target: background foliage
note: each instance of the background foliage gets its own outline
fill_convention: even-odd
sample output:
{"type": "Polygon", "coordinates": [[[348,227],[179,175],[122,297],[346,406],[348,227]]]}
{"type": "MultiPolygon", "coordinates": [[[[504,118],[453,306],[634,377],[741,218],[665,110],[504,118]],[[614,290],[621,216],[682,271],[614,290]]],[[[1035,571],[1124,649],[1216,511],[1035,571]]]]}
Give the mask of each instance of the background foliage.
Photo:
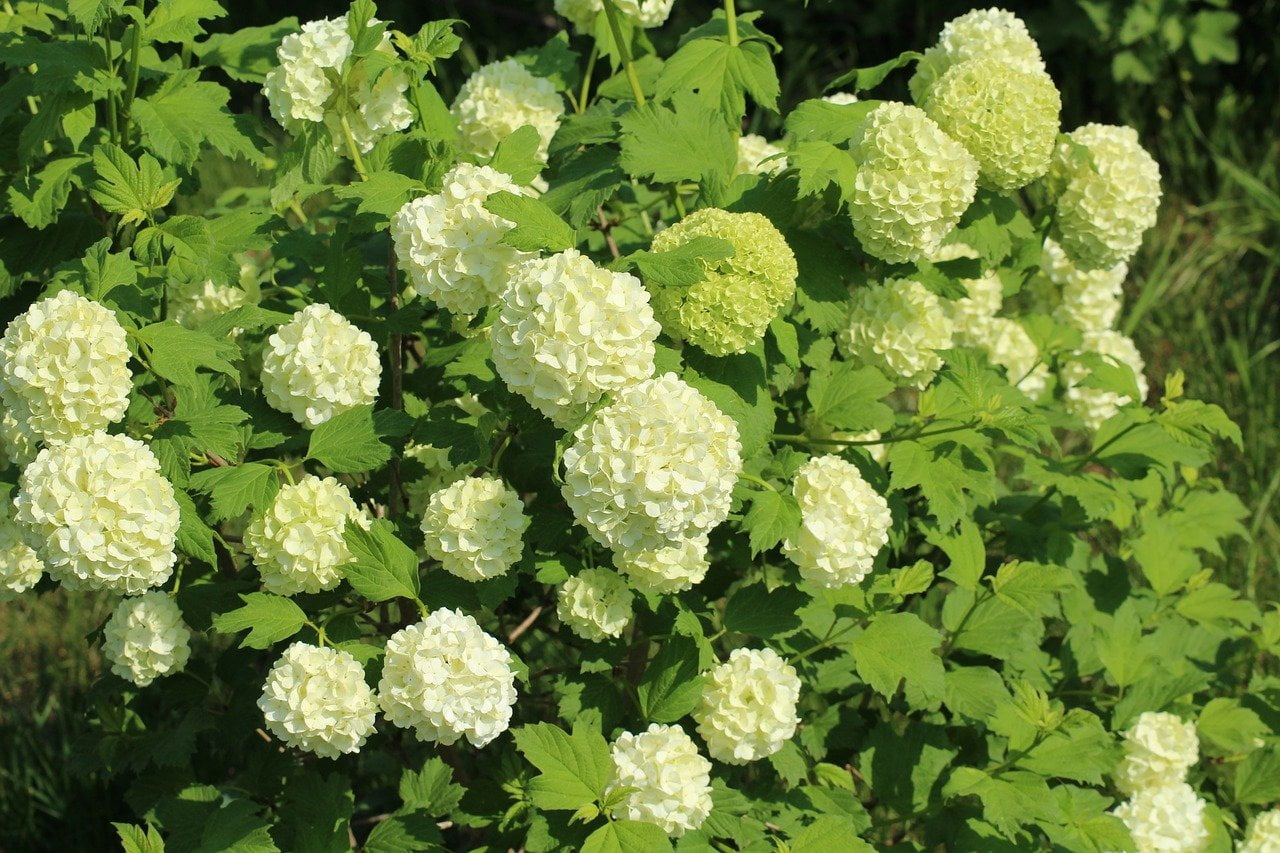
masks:
{"type": "MultiPolygon", "coordinates": [[[[1264,611],[1275,599],[1280,533],[1280,471],[1276,470],[1280,416],[1280,159],[1275,132],[1280,116],[1275,87],[1258,84],[1280,76],[1275,35],[1280,29],[1280,4],[1189,2],[1056,2],[1012,5],[1038,36],[1051,72],[1063,91],[1065,128],[1090,120],[1133,124],[1162,166],[1166,196],[1159,223],[1133,266],[1122,329],[1136,337],[1149,362],[1157,400],[1162,379],[1181,368],[1195,397],[1220,403],[1243,430],[1242,447],[1225,451],[1216,473],[1250,508],[1242,523],[1247,535],[1228,540],[1217,577],[1264,611]],[[1232,13],[1248,24],[1230,27],[1232,13]]],[[[105,780],[88,754],[85,721],[100,700],[88,688],[102,668],[85,639],[105,618],[106,603],[92,595],[55,593],[2,606],[0,616],[0,841],[15,849],[38,847],[54,837],[83,848],[113,843],[108,821],[129,818],[125,786],[105,780]]],[[[852,67],[875,65],[900,49],[930,44],[942,22],[969,8],[968,4],[876,3],[852,13],[845,2],[777,3],[760,4],[784,49],[779,62],[783,108],[819,93],[827,81],[852,67]]],[[[446,100],[471,70],[483,63],[545,40],[559,25],[546,4],[477,2],[431,3],[431,18],[457,17],[468,21],[461,53],[440,69],[437,82],[446,100]]],[[[200,213],[233,187],[265,183],[260,172],[284,155],[277,151],[256,165],[238,159],[236,127],[224,127],[225,137],[185,166],[200,191],[180,204],[200,213]]],[[[304,20],[345,13],[345,4],[312,4],[294,9],[275,3],[235,3],[230,16],[205,23],[212,32],[269,24],[290,13],[304,20]]],[[[655,41],[661,54],[669,55],[676,35],[707,18],[707,4],[685,3],[655,41]]],[[[421,3],[380,3],[380,16],[413,33],[424,20],[421,3]]],[[[232,113],[264,113],[257,86],[227,78],[232,113]]],[[[933,746],[925,734],[916,742],[885,745],[927,769],[933,746]]],[[[0,300],[0,324],[23,309],[32,297],[29,289],[0,300]]],[[[7,174],[37,143],[6,139],[7,174]]],[[[782,128],[764,111],[750,115],[750,128],[775,137],[782,128]]],[[[888,83],[882,97],[905,97],[905,77],[888,83]]],[[[158,142],[182,161],[183,139],[158,142]]],[[[909,813],[915,805],[906,791],[898,813],[909,813]]],[[[1272,697],[1279,688],[1263,680],[1260,690],[1272,697]]]]}

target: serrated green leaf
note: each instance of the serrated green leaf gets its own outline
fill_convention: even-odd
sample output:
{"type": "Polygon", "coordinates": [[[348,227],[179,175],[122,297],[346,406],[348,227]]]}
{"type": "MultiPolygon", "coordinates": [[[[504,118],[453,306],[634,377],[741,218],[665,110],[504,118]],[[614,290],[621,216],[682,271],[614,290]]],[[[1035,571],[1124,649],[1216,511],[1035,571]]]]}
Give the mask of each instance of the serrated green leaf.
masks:
{"type": "Polygon", "coordinates": [[[795,587],[785,586],[770,590],[761,582],[739,588],[727,601],[724,614],[724,625],[727,630],[762,638],[770,638],[783,636],[799,628],[802,622],[798,611],[809,602],[808,596],[795,587]]]}
{"type": "Polygon", "coordinates": [[[680,94],[694,94],[711,106],[720,110],[729,121],[736,123],[745,114],[745,95],[749,94],[761,106],[776,112],[780,87],[768,46],[759,41],[743,41],[736,45],[715,38],[698,38],[686,42],[665,63],[657,81],[656,92],[659,101],[668,100],[680,94]]]}
{"type": "Polygon", "coordinates": [[[270,25],[241,28],[232,33],[216,33],[194,46],[194,51],[203,65],[220,67],[231,78],[242,82],[263,83],[267,73],[278,65],[276,50],[283,38],[288,35],[300,31],[297,17],[290,16],[270,25]]]}
{"type": "Polygon", "coordinates": [[[249,632],[241,641],[241,647],[264,649],[297,633],[306,622],[306,615],[294,601],[283,596],[262,592],[254,592],[241,595],[243,606],[230,612],[218,614],[213,617],[213,626],[218,632],[232,634],[249,628],[249,632]]]}
{"type": "Polygon", "coordinates": [[[653,722],[674,722],[693,710],[701,694],[702,681],[699,664],[700,659],[697,644],[689,637],[677,636],[663,642],[659,651],[649,663],[637,687],[640,709],[646,720],[653,722]]]}
{"type": "Polygon", "coordinates": [[[147,40],[164,43],[188,43],[207,32],[200,21],[224,17],[228,12],[215,0],[159,0],[147,17],[144,32],[147,40]]]}
{"type": "Polygon", "coordinates": [[[937,651],[942,642],[941,634],[911,613],[888,613],[875,616],[868,625],[851,643],[856,669],[860,678],[883,696],[892,697],[904,679],[926,696],[942,700],[946,690],[943,665],[937,651]]]}
{"type": "Polygon", "coordinates": [[[843,143],[851,139],[867,115],[883,102],[875,100],[860,101],[852,104],[834,104],[821,99],[811,99],[802,102],[786,116],[785,124],[788,134],[799,142],[812,141],[823,141],[834,144],[843,143]]]}
{"type": "Polygon", "coordinates": [[[816,418],[834,428],[850,432],[863,432],[873,429],[886,429],[892,422],[892,410],[880,401],[895,388],[879,371],[871,367],[857,367],[847,362],[833,362],[811,375],[806,394],[816,418]]]}
{"type": "Polygon", "coordinates": [[[178,504],[180,513],[180,523],[177,535],[177,547],[184,553],[213,566],[217,566],[216,555],[213,546],[213,531],[203,520],[190,496],[182,489],[175,489],[174,494],[178,504]]]}
{"type": "Polygon", "coordinates": [[[499,141],[488,164],[492,168],[509,176],[518,185],[527,185],[537,178],[543,167],[542,157],[540,153],[541,139],[536,129],[531,125],[523,125],[499,141]]]}
{"type": "Polygon", "coordinates": [[[316,427],[311,433],[307,457],[320,462],[335,472],[344,473],[358,473],[376,468],[387,462],[391,456],[391,448],[382,442],[372,405],[363,405],[338,414],[316,427]]]}
{"type": "Polygon", "coordinates": [[[239,371],[230,359],[239,357],[239,349],[234,342],[224,339],[216,339],[209,335],[188,329],[171,320],[167,320],[140,328],[132,334],[144,345],[149,365],[157,375],[179,385],[190,386],[199,383],[198,368],[226,374],[234,379],[239,379],[239,371]]]}
{"type": "Polygon", "coordinates": [[[285,849],[321,853],[340,853],[351,849],[348,835],[350,820],[355,806],[350,780],[338,772],[323,774],[315,769],[309,769],[298,778],[290,779],[283,789],[284,800],[278,816],[278,824],[287,841],[285,849]]]}
{"type": "Polygon", "coordinates": [[[21,180],[13,180],[8,184],[6,191],[11,211],[30,227],[37,229],[45,228],[57,220],[58,213],[63,209],[73,187],[80,185],[79,177],[76,173],[80,166],[89,162],[90,158],[82,153],[54,159],[45,164],[39,171],[25,175],[21,180]]]}
{"type": "Polygon", "coordinates": [[[453,769],[438,757],[432,757],[425,762],[419,772],[408,768],[402,773],[399,784],[399,794],[405,808],[436,816],[447,815],[457,806],[465,792],[464,788],[453,781],[453,769]]]}
{"type": "Polygon", "coordinates": [[[801,522],[800,507],[792,495],[775,491],[757,490],[752,493],[751,507],[740,524],[749,533],[749,544],[753,556],[771,549],[796,532],[801,522]]]}
{"type": "Polygon", "coordinates": [[[384,519],[374,520],[367,531],[354,521],[349,519],[344,532],[344,539],[354,561],[342,567],[346,578],[357,593],[371,601],[379,602],[395,598],[417,599],[420,587],[417,555],[395,535],[393,527],[384,519]]]}
{"type": "Polygon", "coordinates": [[[576,231],[538,199],[503,191],[489,195],[484,204],[487,210],[513,223],[514,227],[503,236],[502,242],[520,250],[534,252],[544,250],[556,252],[572,248],[577,244],[576,231]]]}
{"type": "Polygon", "coordinates": [[[851,198],[857,176],[857,165],[848,152],[822,140],[808,140],[797,143],[788,153],[788,163],[799,171],[798,193],[802,196],[819,196],[832,184],[836,185],[842,199],[851,198]]]}
{"type": "Polygon", "coordinates": [[[388,219],[400,210],[402,206],[425,188],[421,182],[396,172],[383,170],[370,173],[363,181],[337,188],[334,193],[340,198],[353,198],[359,200],[357,213],[372,213],[388,219]]]}
{"type": "Polygon", "coordinates": [[[121,215],[121,224],[140,224],[150,219],[152,214],[169,204],[181,180],[166,181],[159,162],[149,154],[143,153],[137,162],[116,145],[103,144],[95,147],[92,157],[93,167],[97,178],[90,188],[91,195],[106,211],[121,215]]]}
{"type": "Polygon", "coordinates": [[[1236,771],[1234,789],[1236,802],[1244,804],[1255,803],[1259,804],[1270,803],[1280,799],[1280,750],[1273,744],[1251,752],[1239,765],[1236,771]]]}
{"type": "Polygon", "coordinates": [[[598,828],[587,837],[581,848],[582,853],[665,853],[674,849],[660,826],[650,823],[628,820],[613,820],[598,828]]]}
{"type": "Polygon", "coordinates": [[[123,0],[68,0],[66,8],[71,19],[82,26],[88,35],[94,35],[101,26],[114,15],[119,14],[123,7],[123,0]]]}
{"type": "Polygon", "coordinates": [[[279,490],[279,483],[274,468],[258,463],[246,463],[235,467],[217,467],[193,474],[190,482],[192,488],[209,496],[212,504],[209,519],[214,522],[239,517],[251,507],[261,510],[268,506],[279,490]]]}
{"type": "Polygon", "coordinates": [[[122,853],[164,853],[165,847],[163,839],[153,825],[147,823],[145,828],[127,823],[112,823],[121,842],[122,853]]]}
{"type": "Polygon", "coordinates": [[[245,132],[240,123],[225,107],[231,94],[220,84],[198,80],[198,70],[190,69],[167,76],[154,93],[138,99],[133,106],[133,115],[141,132],[144,145],[160,157],[172,163],[185,166],[195,163],[205,144],[230,158],[243,157],[251,163],[262,163],[262,156],[254,139],[245,132]]]}
{"type": "Polygon", "coordinates": [[[514,733],[517,748],[541,773],[531,783],[531,793],[536,804],[542,809],[574,811],[600,798],[613,774],[613,764],[607,744],[596,728],[578,723],[570,734],[550,723],[538,723],[518,728],[514,733]]]}
{"type": "Polygon", "coordinates": [[[650,177],[657,182],[672,183],[687,180],[700,181],[710,185],[726,183],[734,172],[737,158],[736,145],[721,116],[694,96],[686,94],[673,99],[673,109],[652,103],[632,109],[620,119],[622,152],[619,164],[633,177],[650,177]]]}
{"type": "Polygon", "coordinates": [[[841,75],[827,85],[827,91],[836,90],[851,85],[855,93],[876,87],[893,71],[911,64],[924,58],[923,54],[915,51],[905,51],[894,58],[874,66],[854,69],[841,75]]]}

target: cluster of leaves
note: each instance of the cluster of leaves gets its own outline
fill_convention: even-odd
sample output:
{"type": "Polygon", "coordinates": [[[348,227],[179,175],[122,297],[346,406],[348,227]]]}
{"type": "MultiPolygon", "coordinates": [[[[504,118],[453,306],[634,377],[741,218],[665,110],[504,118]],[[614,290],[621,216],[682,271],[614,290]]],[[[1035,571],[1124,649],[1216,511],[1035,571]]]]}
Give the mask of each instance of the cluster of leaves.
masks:
{"type": "MultiPolygon", "coordinates": [[[[0,16],[5,194],[0,225],[0,291],[12,314],[43,292],[69,287],[113,308],[131,335],[137,391],[122,429],[148,442],[177,490],[182,511],[179,606],[199,638],[187,671],[140,691],[111,676],[97,684],[92,765],[126,781],[137,821],[118,826],[125,850],[291,850],[449,848],[663,850],[669,841],[649,825],[611,819],[609,735],[687,718],[701,693],[701,673],[735,647],[768,645],[790,659],[803,680],[800,732],[780,753],[747,768],[716,766],[712,817],[679,848],[799,851],[912,843],[961,849],[1127,849],[1130,838],[1110,811],[1119,733],[1143,711],[1170,709],[1197,722],[1206,759],[1192,774],[1210,807],[1219,850],[1254,806],[1280,798],[1280,681],[1264,663],[1280,651],[1280,612],[1263,613],[1216,577],[1225,539],[1242,534],[1243,506],[1201,469],[1237,430],[1216,406],[1185,398],[1179,377],[1166,377],[1162,401],[1126,407],[1092,436],[1079,433],[1059,402],[1032,402],[976,350],[952,349],[937,382],[917,395],[836,356],[833,334],[847,322],[848,287],[909,274],[947,298],[963,294],[962,280],[996,268],[1012,301],[1036,273],[1048,216],[983,191],[958,228],[982,259],[891,266],[862,253],[841,210],[855,178],[846,147],[858,119],[877,103],[804,102],[785,115],[791,167],[777,176],[735,174],[736,140],[748,107],[780,111],[775,42],[750,15],[716,13],[664,58],[627,26],[571,41],[564,33],[517,59],[556,84],[572,105],[542,167],[531,127],[506,138],[489,163],[523,182],[542,172],[549,187],[539,198],[497,196],[490,208],[517,224],[505,241],[527,251],[574,247],[659,283],[697,281],[704,260],[726,249],[712,239],[663,255],[647,251],[655,226],[707,205],[763,213],[783,232],[800,265],[798,298],[749,352],[717,359],[662,338],[658,369],[677,371],[739,424],[746,464],[731,520],[713,535],[708,579],[680,596],[638,598],[634,624],[618,642],[586,643],[554,622],[555,585],[609,556],[575,525],[555,483],[559,432],[496,378],[483,329],[416,299],[403,304],[386,228],[392,213],[439,181],[460,156],[452,117],[428,75],[460,46],[449,20],[394,35],[416,119],[408,131],[381,139],[355,174],[323,130],[281,143],[260,116],[229,112],[230,87],[260,85],[293,21],[209,37],[202,24],[225,13],[215,0],[11,2],[0,16]],[[325,638],[378,672],[383,641],[424,607],[463,607],[523,661],[513,732],[484,750],[433,747],[385,726],[359,755],[327,762],[282,750],[262,734],[256,702],[266,669],[287,640],[325,638]],[[423,558],[404,488],[424,473],[403,451],[411,443],[447,449],[451,464],[497,472],[524,495],[532,518],[522,562],[507,576],[468,585],[423,558]],[[308,432],[263,402],[255,370],[268,331],[306,303],[327,302],[386,346],[381,398],[308,432]],[[338,590],[290,598],[264,593],[238,539],[249,515],[270,503],[286,471],[337,475],[380,520],[347,536],[355,560],[338,590]],[[832,591],[805,585],[778,549],[801,521],[789,479],[811,453],[842,452],[891,503],[892,540],[864,585],[832,591]],[[261,299],[193,329],[166,318],[166,291],[187,282],[233,283],[246,250],[267,268],[261,299]],[[199,203],[202,166],[237,158],[262,177],[199,203]],[[877,429],[889,455],[881,466],[860,442],[832,437],[877,429]]],[[[1050,364],[1080,343],[1078,334],[1040,315],[1025,324],[1050,364]]],[[[1138,397],[1131,371],[1098,359],[1091,384],[1138,397]]],[[[840,80],[867,89],[917,54],[840,80]]],[[[352,9],[353,32],[363,32],[374,8],[362,0],[352,9]]]]}

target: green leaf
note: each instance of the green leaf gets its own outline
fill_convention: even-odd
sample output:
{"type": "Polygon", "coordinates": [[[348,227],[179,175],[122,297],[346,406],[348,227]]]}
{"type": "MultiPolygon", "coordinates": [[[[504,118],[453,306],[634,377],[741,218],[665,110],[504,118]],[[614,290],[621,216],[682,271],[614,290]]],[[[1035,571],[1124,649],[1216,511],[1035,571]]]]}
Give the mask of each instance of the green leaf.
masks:
{"type": "Polygon", "coordinates": [[[1214,697],[1201,709],[1196,724],[1196,732],[1200,739],[1202,750],[1209,755],[1223,757],[1248,753],[1255,749],[1257,740],[1269,734],[1268,727],[1253,710],[1241,706],[1239,699],[1224,697],[1214,697]]]}
{"type": "Polygon", "coordinates": [[[887,429],[892,423],[892,410],[880,401],[895,388],[879,371],[871,367],[857,367],[847,362],[833,362],[811,375],[806,393],[815,417],[834,428],[850,432],[863,432],[873,429],[887,429]]]}
{"type": "Polygon", "coordinates": [[[943,550],[950,560],[950,565],[941,574],[969,591],[976,591],[985,568],[986,562],[985,544],[980,529],[971,519],[964,518],[954,532],[934,531],[927,537],[930,542],[943,550]]]}
{"type": "Polygon", "coordinates": [[[257,144],[243,129],[226,107],[230,94],[222,85],[198,80],[198,70],[190,69],[167,76],[154,94],[138,99],[133,106],[133,115],[141,132],[144,145],[158,156],[172,163],[185,166],[195,163],[206,144],[229,158],[243,157],[252,163],[262,163],[262,157],[257,144]]]}
{"type": "Polygon", "coordinates": [[[826,87],[827,91],[838,90],[852,83],[854,93],[876,87],[893,71],[911,64],[924,58],[923,54],[915,51],[905,51],[896,57],[871,67],[854,69],[836,78],[826,87]]]}
{"type": "Polygon", "coordinates": [[[375,214],[387,221],[418,193],[426,189],[420,181],[395,172],[383,170],[370,173],[365,180],[335,189],[334,194],[340,198],[353,198],[358,199],[357,213],[375,214]]]}
{"type": "Polygon", "coordinates": [[[394,814],[374,826],[362,848],[362,853],[408,853],[412,851],[436,851],[445,849],[442,836],[433,817],[422,813],[394,814]]]}
{"type": "Polygon", "coordinates": [[[279,483],[274,468],[258,463],[246,463],[238,466],[218,467],[192,474],[190,483],[192,488],[209,496],[212,504],[209,520],[214,522],[241,517],[251,506],[261,511],[269,505],[279,489],[279,483]]]}
{"type": "Polygon", "coordinates": [[[857,165],[848,152],[822,140],[806,140],[796,144],[788,153],[788,163],[799,171],[798,191],[800,196],[819,196],[833,183],[838,188],[842,199],[848,200],[853,193],[857,176],[857,165]]]}
{"type": "Polygon", "coordinates": [[[274,24],[263,26],[241,28],[232,33],[216,33],[194,46],[194,52],[200,59],[202,65],[219,67],[231,78],[238,81],[260,84],[264,82],[266,74],[278,65],[276,50],[284,36],[300,31],[297,18],[290,16],[274,24]]]}
{"type": "Polygon", "coordinates": [[[800,609],[809,603],[809,597],[794,586],[782,586],[770,591],[763,583],[755,583],[738,589],[727,601],[724,614],[724,627],[728,630],[760,638],[770,638],[784,636],[801,626],[800,609]]]}
{"type": "Polygon", "coordinates": [[[487,210],[513,223],[514,227],[503,236],[502,242],[523,251],[535,252],[542,250],[557,252],[572,248],[578,243],[575,230],[552,211],[548,206],[537,199],[504,191],[489,195],[484,204],[487,210]]]}
{"type": "Polygon", "coordinates": [[[791,853],[831,853],[836,850],[860,853],[876,849],[858,837],[858,829],[852,818],[832,815],[822,815],[815,821],[797,832],[790,841],[788,848],[791,853]]]}
{"type": "Polygon", "coordinates": [[[542,809],[574,811],[601,798],[614,772],[608,745],[595,726],[589,726],[579,721],[570,735],[549,722],[526,725],[514,731],[517,749],[541,772],[529,786],[535,805],[542,809]]]}
{"type": "Polygon", "coordinates": [[[874,100],[861,101],[850,104],[834,104],[821,99],[811,99],[802,102],[786,116],[785,124],[788,134],[801,143],[808,141],[823,141],[837,145],[851,139],[867,115],[883,102],[874,100]]]}
{"type": "Polygon", "coordinates": [[[1252,752],[1241,762],[1236,771],[1234,788],[1236,802],[1243,804],[1268,804],[1280,799],[1280,748],[1271,745],[1252,752]]]}
{"type": "Polygon", "coordinates": [[[657,182],[672,183],[687,180],[724,185],[733,174],[737,161],[736,144],[720,115],[692,95],[681,95],[673,99],[674,109],[651,103],[633,109],[621,118],[621,166],[633,177],[650,177],[657,182]]]}
{"type": "Polygon", "coordinates": [[[721,111],[728,120],[736,124],[745,112],[745,95],[749,93],[759,105],[776,112],[780,86],[768,47],[760,41],[743,41],[736,45],[714,38],[697,38],[685,43],[665,63],[657,81],[657,100],[664,101],[683,94],[692,94],[721,111]]]}
{"type": "Polygon", "coordinates": [[[488,164],[492,168],[509,176],[517,185],[527,185],[537,178],[543,167],[542,159],[540,155],[541,139],[536,129],[531,125],[523,125],[499,141],[488,164]]]}
{"type": "Polygon", "coordinates": [[[708,266],[718,261],[732,257],[734,253],[733,245],[724,239],[707,236],[698,236],[670,250],[655,252],[640,250],[618,260],[615,267],[635,266],[645,281],[662,287],[687,288],[705,279],[708,266]]]}
{"type": "Polygon", "coordinates": [[[205,523],[190,496],[182,489],[175,489],[174,494],[179,506],[180,520],[176,543],[179,550],[212,566],[217,566],[217,560],[213,545],[213,530],[205,523]]]}
{"type": "Polygon", "coordinates": [[[436,816],[447,815],[457,806],[465,792],[464,788],[453,781],[453,769],[438,757],[432,757],[425,762],[419,772],[408,768],[402,773],[399,785],[399,794],[405,808],[436,816]]]}
{"type": "Polygon", "coordinates": [[[999,599],[1014,608],[1034,617],[1045,617],[1055,615],[1058,610],[1056,595],[1072,585],[1073,576],[1065,567],[1026,562],[1008,562],[1001,565],[992,582],[992,587],[999,599]]]}
{"type": "Polygon", "coordinates": [[[343,567],[345,576],[357,593],[371,601],[378,602],[400,597],[417,600],[420,587],[417,555],[395,535],[393,526],[384,519],[375,519],[367,531],[353,520],[348,519],[343,537],[354,560],[343,567]]]}
{"type": "Polygon", "coordinates": [[[396,45],[406,56],[409,62],[422,66],[428,71],[432,70],[436,61],[451,57],[461,46],[462,40],[454,31],[454,25],[465,23],[458,19],[442,19],[426,22],[412,38],[400,32],[393,32],[393,38],[396,45]]]}
{"type": "Polygon", "coordinates": [[[1222,10],[1203,10],[1196,13],[1190,20],[1190,32],[1188,43],[1197,62],[1204,65],[1220,62],[1234,65],[1239,59],[1239,48],[1235,36],[1235,32],[1240,22],[1240,16],[1234,12],[1222,10]]]}
{"type": "Polygon", "coordinates": [[[995,477],[990,456],[982,446],[984,440],[975,433],[956,432],[934,438],[893,443],[889,451],[890,491],[897,491],[919,486],[940,528],[949,529],[968,514],[968,496],[973,495],[975,499],[994,499],[995,477]]]}
{"type": "Polygon", "coordinates": [[[164,853],[165,847],[163,839],[154,826],[148,823],[145,828],[127,823],[112,823],[120,840],[123,853],[164,853]]]}
{"type": "Polygon", "coordinates": [[[863,632],[856,636],[851,643],[858,676],[884,697],[892,697],[904,679],[927,697],[942,699],[946,690],[942,660],[936,653],[943,640],[938,632],[912,613],[888,613],[875,616],[863,632]]]}
{"type": "Polygon", "coordinates": [[[581,848],[582,853],[664,853],[673,849],[665,833],[660,827],[652,823],[628,820],[613,820],[598,828],[587,837],[581,848]]]}
{"type": "Polygon", "coordinates": [[[284,788],[284,800],[279,817],[280,828],[285,834],[285,850],[314,851],[318,853],[340,853],[351,849],[348,835],[350,820],[355,806],[350,780],[338,772],[322,774],[317,769],[308,769],[300,777],[289,781],[284,788]]]}
{"type": "Polygon", "coordinates": [[[677,636],[663,642],[659,651],[648,664],[637,688],[640,709],[646,721],[665,723],[674,722],[692,711],[701,695],[702,683],[699,663],[700,659],[697,644],[689,637],[677,636]]]}
{"type": "Polygon", "coordinates": [[[85,250],[83,257],[73,262],[72,269],[85,295],[96,301],[104,301],[116,287],[137,284],[137,269],[128,250],[118,253],[110,253],[111,238],[104,238],[85,250]]]}
{"type": "Polygon", "coordinates": [[[141,224],[169,203],[181,180],[166,181],[159,162],[149,154],[143,153],[137,163],[117,145],[102,144],[95,147],[91,158],[97,179],[90,187],[91,196],[107,211],[121,215],[121,225],[141,224]]]}
{"type": "Polygon", "coordinates": [[[306,621],[306,615],[298,605],[289,598],[264,592],[254,592],[240,595],[244,605],[236,610],[215,615],[212,622],[216,631],[229,634],[249,629],[249,633],[241,640],[241,647],[264,649],[297,633],[306,621]]]}
{"type": "Polygon", "coordinates": [[[363,405],[338,414],[316,427],[311,434],[307,457],[320,462],[331,470],[340,473],[360,473],[379,467],[391,458],[391,448],[381,441],[372,405],[363,405]]]}
{"type": "Polygon", "coordinates": [[[38,172],[25,174],[20,180],[11,180],[6,189],[11,211],[31,228],[42,229],[57,221],[57,215],[65,205],[73,187],[81,185],[80,178],[76,171],[82,165],[89,162],[90,158],[82,153],[50,160],[38,172]]]}
{"type": "Polygon", "coordinates": [[[741,527],[748,531],[750,548],[753,556],[773,548],[798,530],[802,519],[799,505],[791,494],[768,490],[754,490],[751,496],[751,508],[741,522],[741,527]]]}
{"type": "Polygon", "coordinates": [[[71,19],[82,26],[86,33],[93,36],[101,26],[114,15],[119,14],[123,8],[123,0],[68,0],[66,7],[71,19]]]}
{"type": "Polygon", "coordinates": [[[133,334],[144,346],[148,354],[148,362],[156,374],[178,385],[187,386],[195,385],[200,381],[196,370],[205,369],[225,374],[235,379],[239,379],[239,371],[230,360],[239,356],[239,348],[234,342],[226,339],[216,339],[202,332],[190,330],[171,320],[167,320],[137,329],[133,334]]]}
{"type": "Polygon", "coordinates": [[[1057,804],[1042,776],[1024,771],[1006,771],[997,778],[973,767],[959,767],[954,770],[942,790],[942,795],[946,800],[975,795],[982,804],[984,817],[1008,838],[1015,837],[1020,827],[1039,821],[1054,822],[1058,816],[1057,804]]]}

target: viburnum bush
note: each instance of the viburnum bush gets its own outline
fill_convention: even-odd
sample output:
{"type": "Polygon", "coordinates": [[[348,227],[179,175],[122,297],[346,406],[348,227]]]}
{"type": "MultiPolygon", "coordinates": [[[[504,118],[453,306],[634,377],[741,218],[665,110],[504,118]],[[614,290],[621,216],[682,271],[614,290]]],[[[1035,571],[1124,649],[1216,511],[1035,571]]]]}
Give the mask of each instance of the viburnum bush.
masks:
{"type": "Polygon", "coordinates": [[[133,813],[116,824],[125,850],[688,850],[1031,849],[1175,851],[1280,850],[1280,680],[1280,621],[1231,589],[1224,542],[1243,533],[1244,506],[1209,473],[1223,442],[1241,438],[1220,407],[1186,397],[1180,374],[1148,378],[1135,344],[1115,329],[1127,265],[1158,213],[1160,168],[1130,129],[1093,123],[1063,132],[1059,94],[1024,23],[1001,9],[973,11],[947,23],[933,46],[832,80],[827,95],[783,108],[767,14],[737,14],[732,0],[660,56],[647,29],[664,25],[671,0],[557,0],[568,28],[542,45],[478,68],[455,93],[436,87],[434,72],[459,50],[462,21],[442,20],[402,33],[359,0],[345,17],[207,35],[202,22],[225,14],[214,0],[8,0],[0,17],[5,185],[0,281],[10,319],[0,342],[4,507],[0,520],[0,583],[7,598],[65,588],[119,597],[97,637],[110,669],[93,687],[86,769],[117,780],[133,813]],[[218,164],[238,159],[263,181],[202,191],[218,164]],[[872,99],[866,92],[909,70],[912,104],[872,99]],[[749,107],[778,138],[742,134],[749,107]]]}

